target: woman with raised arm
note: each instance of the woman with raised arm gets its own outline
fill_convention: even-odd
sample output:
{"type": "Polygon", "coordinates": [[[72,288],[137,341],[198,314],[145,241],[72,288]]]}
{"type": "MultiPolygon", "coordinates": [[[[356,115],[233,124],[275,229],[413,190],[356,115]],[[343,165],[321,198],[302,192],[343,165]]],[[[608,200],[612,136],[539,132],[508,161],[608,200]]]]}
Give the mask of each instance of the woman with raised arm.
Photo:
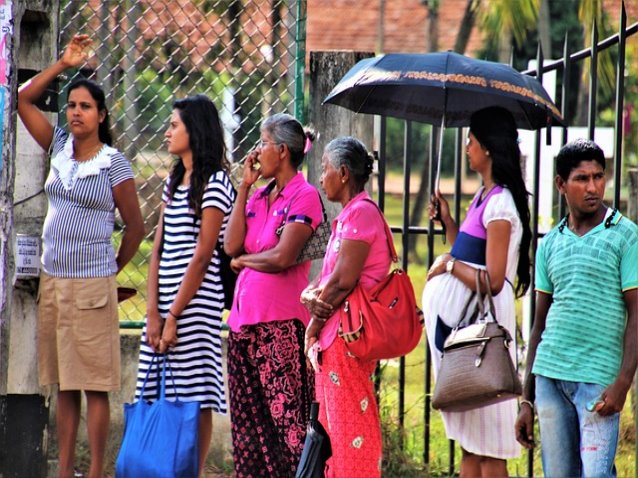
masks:
{"type": "Polygon", "coordinates": [[[59,60],[28,81],[18,91],[18,113],[25,127],[40,146],[51,155],[51,168],[44,187],[48,202],[48,211],[44,222],[42,268],[39,291],[38,318],[38,359],[39,381],[42,386],[58,385],[56,414],[59,454],[59,477],[64,478],[74,477],[75,445],[81,410],[81,391],[85,393],[87,406],[87,430],[91,460],[89,478],[101,478],[110,417],[108,392],[120,389],[120,343],[116,283],[115,277],[135,254],[144,234],[144,229],[131,166],[122,153],[113,148],[104,93],[98,85],[87,79],[77,79],[68,87],[66,113],[68,131],[52,125],[35,104],[50,83],[61,73],[85,62],[91,41],[87,35],[75,35],[59,60]],[[124,222],[124,232],[117,254],[112,244],[116,208],[124,222]]]}

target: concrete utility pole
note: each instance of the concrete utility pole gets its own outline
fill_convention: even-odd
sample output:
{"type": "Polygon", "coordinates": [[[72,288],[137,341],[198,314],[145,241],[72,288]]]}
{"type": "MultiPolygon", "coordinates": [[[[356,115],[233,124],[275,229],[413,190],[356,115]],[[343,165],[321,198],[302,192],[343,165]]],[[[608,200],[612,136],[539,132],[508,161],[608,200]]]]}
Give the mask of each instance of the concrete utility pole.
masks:
{"type": "MultiPolygon", "coordinates": [[[[331,140],[339,136],[354,136],[361,140],[371,152],[373,147],[374,131],[373,115],[357,114],[343,107],[329,104],[325,105],[321,104],[323,100],[350,68],[362,59],[374,56],[373,53],[366,53],[347,51],[334,51],[330,52],[310,52],[309,117],[308,123],[314,127],[319,135],[307,157],[308,171],[308,181],[320,188],[321,161],[324,148],[331,140]]],[[[340,205],[327,201],[322,193],[322,198],[329,222],[334,219],[341,209],[340,205]]],[[[309,277],[314,278],[320,271],[322,261],[314,261],[309,277]]],[[[371,187],[371,180],[367,187],[371,187]]]]}
{"type": "MultiPolygon", "coordinates": [[[[57,44],[59,0],[0,0],[0,134],[2,138],[2,154],[0,166],[0,446],[0,476],[4,478],[15,477],[43,477],[47,475],[47,442],[48,406],[38,385],[36,343],[36,295],[40,265],[40,238],[46,207],[46,200],[42,190],[48,169],[46,154],[32,139],[16,117],[16,95],[18,85],[51,63],[57,56],[57,44]]],[[[40,101],[41,110],[51,112],[51,120],[55,120],[58,107],[56,85],[40,101]]]]}

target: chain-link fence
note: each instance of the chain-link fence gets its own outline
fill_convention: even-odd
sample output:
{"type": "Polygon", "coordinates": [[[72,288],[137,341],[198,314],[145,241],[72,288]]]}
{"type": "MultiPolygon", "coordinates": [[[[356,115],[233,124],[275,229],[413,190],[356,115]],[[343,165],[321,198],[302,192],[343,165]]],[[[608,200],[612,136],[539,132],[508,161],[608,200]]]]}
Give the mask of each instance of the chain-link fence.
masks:
{"type": "Polygon", "coordinates": [[[206,94],[217,104],[224,127],[230,163],[239,162],[259,139],[259,122],[268,114],[285,111],[301,116],[303,107],[304,38],[305,0],[64,0],[60,6],[60,48],[64,47],[74,33],[81,32],[92,36],[94,50],[86,68],[78,73],[95,79],[106,91],[117,145],[133,163],[147,236],[134,260],[118,277],[120,284],[136,287],[140,293],[122,305],[121,319],[139,321],[144,317],[147,268],[154,229],[157,223],[162,184],[174,160],[163,147],[163,136],[175,99],[198,93],[206,94]]]}

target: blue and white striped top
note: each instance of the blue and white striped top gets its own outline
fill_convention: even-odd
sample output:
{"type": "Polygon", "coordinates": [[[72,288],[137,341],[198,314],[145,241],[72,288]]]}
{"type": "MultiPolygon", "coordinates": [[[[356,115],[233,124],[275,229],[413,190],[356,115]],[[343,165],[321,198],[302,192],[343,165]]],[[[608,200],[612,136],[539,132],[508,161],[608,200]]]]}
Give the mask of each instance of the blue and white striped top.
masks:
{"type": "Polygon", "coordinates": [[[73,159],[73,137],[61,128],[55,128],[51,151],[51,169],[44,188],[48,199],[48,210],[43,227],[43,269],[47,274],[55,277],[76,278],[106,277],[117,273],[117,266],[112,239],[115,205],[112,188],[124,181],[133,178],[133,172],[130,164],[118,150],[105,145],[92,160],[78,162],[73,159]]]}

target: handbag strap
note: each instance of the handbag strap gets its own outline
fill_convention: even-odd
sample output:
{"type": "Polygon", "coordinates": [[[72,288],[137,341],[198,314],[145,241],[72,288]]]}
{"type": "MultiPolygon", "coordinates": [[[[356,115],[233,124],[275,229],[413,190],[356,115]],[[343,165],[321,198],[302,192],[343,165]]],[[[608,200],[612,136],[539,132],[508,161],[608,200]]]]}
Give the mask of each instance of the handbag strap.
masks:
{"type": "Polygon", "coordinates": [[[175,397],[177,397],[177,392],[174,377],[170,363],[168,359],[168,354],[164,354],[154,353],[146,373],[140,392],[140,397],[143,397],[149,377],[154,367],[156,368],[160,367],[160,362],[157,358],[161,355],[163,355],[161,361],[162,373],[161,375],[159,395],[161,400],[165,399],[166,368],[169,368],[170,376],[173,386],[175,397]]]}
{"type": "Polygon", "coordinates": [[[148,379],[153,368],[153,365],[157,366],[157,358],[158,354],[153,354],[152,358],[146,373],[141,389],[140,393],[140,397],[143,397],[148,379]]]}
{"type": "MultiPolygon", "coordinates": [[[[286,209],[286,213],[283,220],[282,224],[277,228],[276,233],[279,237],[283,233],[283,228],[286,224],[290,209],[294,200],[302,193],[298,193],[290,200],[286,209]]],[[[317,192],[322,209],[322,217],[323,215],[322,223],[327,223],[327,215],[325,207],[320,194],[317,190],[317,192]]],[[[321,223],[317,225],[317,229],[318,228],[321,223]]]]}
{"type": "Polygon", "coordinates": [[[160,400],[165,400],[166,378],[166,369],[169,369],[171,381],[173,386],[174,395],[177,401],[177,393],[174,376],[170,362],[168,358],[168,354],[163,354],[162,365],[162,373],[160,391],[160,400]]]}
{"type": "Polygon", "coordinates": [[[481,317],[484,317],[486,313],[485,306],[485,300],[487,299],[489,307],[489,313],[490,311],[494,322],[498,324],[498,321],[496,316],[492,293],[491,290],[491,285],[489,273],[487,270],[482,271],[481,269],[477,269],[476,276],[476,288],[478,296],[478,301],[477,303],[481,317]],[[480,279],[481,271],[485,273],[486,288],[486,292],[484,294],[481,290],[480,283],[480,279]]]}
{"type": "Polygon", "coordinates": [[[388,245],[390,249],[392,260],[393,262],[398,263],[398,256],[394,244],[391,230],[387,222],[383,213],[377,203],[370,198],[364,198],[364,200],[371,203],[376,207],[380,214],[384,224],[385,228],[385,232],[388,245]]]}

